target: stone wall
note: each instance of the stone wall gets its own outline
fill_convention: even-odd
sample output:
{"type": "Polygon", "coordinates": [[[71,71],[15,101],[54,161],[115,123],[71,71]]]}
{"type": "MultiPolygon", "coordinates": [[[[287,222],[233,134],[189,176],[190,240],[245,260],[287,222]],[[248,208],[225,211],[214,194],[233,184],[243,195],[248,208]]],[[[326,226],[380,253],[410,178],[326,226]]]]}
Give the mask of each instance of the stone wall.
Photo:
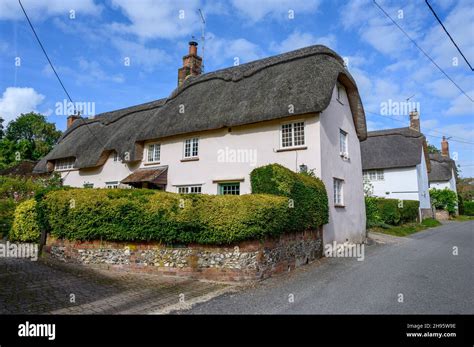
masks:
{"type": "Polygon", "coordinates": [[[450,218],[448,211],[439,209],[436,209],[435,215],[437,220],[443,220],[441,221],[449,220],[449,216],[450,218]]]}
{"type": "Polygon", "coordinates": [[[322,229],[300,233],[285,234],[277,238],[260,241],[249,241],[227,246],[207,246],[201,245],[169,246],[154,242],[142,242],[134,243],[91,241],[87,242],[61,240],[49,237],[44,249],[47,256],[67,262],[81,263],[89,266],[128,271],[140,271],[153,272],[170,276],[184,276],[194,278],[222,281],[249,281],[262,279],[272,275],[293,269],[321,257],[323,248],[322,241],[322,229]]]}

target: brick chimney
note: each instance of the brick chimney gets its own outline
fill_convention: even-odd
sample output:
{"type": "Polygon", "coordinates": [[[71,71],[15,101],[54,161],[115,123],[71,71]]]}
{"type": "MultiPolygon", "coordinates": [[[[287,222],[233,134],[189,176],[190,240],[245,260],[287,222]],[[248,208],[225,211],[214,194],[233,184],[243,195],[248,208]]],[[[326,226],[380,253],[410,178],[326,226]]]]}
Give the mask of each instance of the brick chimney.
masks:
{"type": "Polygon", "coordinates": [[[417,110],[416,109],[412,111],[411,111],[409,115],[410,119],[410,128],[419,132],[420,132],[420,123],[419,114],[417,110]]]}
{"type": "Polygon", "coordinates": [[[443,157],[445,157],[449,158],[449,144],[445,136],[443,136],[441,143],[441,153],[443,157]]]}
{"type": "Polygon", "coordinates": [[[81,115],[71,115],[67,117],[67,129],[69,129],[71,127],[75,120],[82,118],[79,116],[81,115]]]}
{"type": "Polygon", "coordinates": [[[189,54],[183,57],[183,66],[178,71],[178,86],[182,85],[182,84],[188,76],[196,76],[201,74],[202,58],[197,55],[197,49],[198,43],[194,41],[189,41],[189,54]]]}

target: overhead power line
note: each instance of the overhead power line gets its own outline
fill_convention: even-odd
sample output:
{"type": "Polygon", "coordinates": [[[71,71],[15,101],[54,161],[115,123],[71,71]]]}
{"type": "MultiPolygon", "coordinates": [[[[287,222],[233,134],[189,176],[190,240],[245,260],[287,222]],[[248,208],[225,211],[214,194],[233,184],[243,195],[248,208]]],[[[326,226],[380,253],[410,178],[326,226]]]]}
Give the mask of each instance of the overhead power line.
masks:
{"type": "Polygon", "coordinates": [[[439,23],[442,27],[445,32],[458,51],[461,55],[472,71],[474,71],[473,67],[471,65],[452,37],[451,36],[450,34],[443,24],[441,20],[436,13],[432,7],[429,3],[428,0],[425,0],[425,2],[430,9],[433,14],[439,23]]]}
{"type": "MultiPolygon", "coordinates": [[[[18,0],[19,3],[32,31],[40,46],[53,71],[57,78],[62,88],[67,96],[69,100],[72,104],[74,108],[74,113],[77,114],[77,111],[76,106],[58,74],[41,41],[35,30],[33,25],[29,17],[26,12],[26,11],[21,2],[21,0],[18,0]]],[[[80,117],[83,123],[94,138],[103,148],[103,145],[101,141],[97,138],[88,125],[84,118],[80,117]]]]}
{"type": "Polygon", "coordinates": [[[437,63],[418,45],[405,31],[397,22],[393,20],[390,16],[376,1],[377,0],[373,0],[373,3],[384,13],[386,17],[390,19],[403,34],[422,52],[446,77],[472,102],[474,102],[474,100],[455,82],[437,63]]]}

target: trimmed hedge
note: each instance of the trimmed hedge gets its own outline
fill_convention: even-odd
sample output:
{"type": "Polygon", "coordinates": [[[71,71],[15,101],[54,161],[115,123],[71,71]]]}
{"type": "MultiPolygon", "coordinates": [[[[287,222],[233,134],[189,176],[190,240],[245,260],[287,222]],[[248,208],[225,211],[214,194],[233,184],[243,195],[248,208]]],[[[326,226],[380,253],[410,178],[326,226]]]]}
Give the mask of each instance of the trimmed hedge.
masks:
{"type": "Polygon", "coordinates": [[[365,197],[367,224],[367,228],[386,225],[398,225],[410,222],[415,222],[419,216],[419,201],[411,200],[388,199],[375,197],[365,197]]]}
{"type": "Polygon", "coordinates": [[[270,164],[253,170],[250,175],[251,181],[251,186],[253,194],[271,194],[291,198],[288,202],[290,209],[287,226],[288,231],[296,231],[301,230],[314,229],[324,224],[328,223],[328,200],[325,186],[321,180],[308,174],[296,173],[278,164],[270,164]]]}
{"type": "Polygon", "coordinates": [[[474,201],[464,201],[464,215],[470,216],[474,216],[474,201]]]}
{"type": "Polygon", "coordinates": [[[267,236],[275,236],[285,232],[289,213],[287,198],[267,195],[220,196],[210,195],[184,195],[140,189],[126,190],[73,189],[49,192],[40,203],[44,213],[46,226],[54,237],[75,240],[143,241],[154,240],[170,244],[177,243],[226,244],[251,239],[261,239],[267,236]]]}
{"type": "Polygon", "coordinates": [[[37,206],[37,202],[33,199],[29,199],[19,204],[15,209],[13,225],[9,234],[9,239],[13,241],[28,242],[36,242],[40,239],[41,231],[40,226],[38,221],[37,206]]]}

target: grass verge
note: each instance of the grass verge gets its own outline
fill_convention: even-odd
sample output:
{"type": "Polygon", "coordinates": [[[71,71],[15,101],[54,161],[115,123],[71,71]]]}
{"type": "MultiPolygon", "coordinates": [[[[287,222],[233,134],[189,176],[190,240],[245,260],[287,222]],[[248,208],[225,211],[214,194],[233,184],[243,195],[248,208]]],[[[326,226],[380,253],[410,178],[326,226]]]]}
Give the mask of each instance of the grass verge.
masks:
{"type": "Polygon", "coordinates": [[[462,222],[473,220],[474,220],[474,216],[460,215],[455,217],[454,217],[450,220],[462,222]]]}
{"type": "Polygon", "coordinates": [[[383,228],[379,227],[371,228],[370,231],[382,233],[400,237],[407,236],[420,231],[423,230],[441,225],[439,221],[430,218],[422,221],[422,223],[408,223],[398,226],[393,226],[385,225],[383,228]]]}

